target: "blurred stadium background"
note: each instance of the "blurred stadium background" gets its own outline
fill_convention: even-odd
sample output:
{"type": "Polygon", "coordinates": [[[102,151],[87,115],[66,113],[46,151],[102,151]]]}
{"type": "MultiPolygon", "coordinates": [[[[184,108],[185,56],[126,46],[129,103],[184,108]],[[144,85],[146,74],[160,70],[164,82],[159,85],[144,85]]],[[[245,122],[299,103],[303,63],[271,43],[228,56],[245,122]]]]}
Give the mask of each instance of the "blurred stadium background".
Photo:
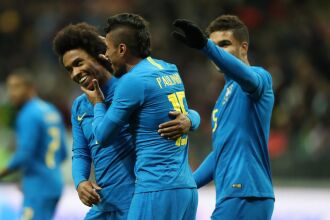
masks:
{"type": "MultiPolygon", "coordinates": [[[[178,65],[186,88],[186,94],[190,107],[197,110],[203,119],[200,129],[191,135],[190,162],[194,170],[211,149],[211,135],[210,116],[214,104],[224,83],[223,78],[203,56],[180,45],[170,37],[171,23],[176,18],[189,18],[205,28],[212,19],[222,14],[236,14],[246,23],[250,31],[250,44],[249,55],[251,64],[263,66],[271,72],[276,100],[273,114],[269,146],[272,162],[272,168],[276,197],[275,209],[273,219],[308,220],[330,220],[330,68],[330,1],[326,0],[272,0],[268,1],[256,0],[180,0],[155,1],[139,0],[51,0],[47,1],[37,0],[1,0],[0,7],[0,168],[6,165],[15,148],[13,126],[15,112],[8,103],[5,87],[6,76],[18,68],[28,68],[34,73],[41,97],[52,102],[61,110],[67,124],[69,148],[71,143],[70,124],[70,109],[72,100],[81,93],[77,85],[71,82],[52,51],[52,40],[55,33],[65,25],[82,21],[95,25],[101,30],[108,16],[121,12],[133,12],[142,15],[149,21],[152,35],[152,56],[167,60],[178,65]]],[[[87,209],[80,203],[73,186],[71,178],[71,163],[69,159],[63,168],[65,174],[67,186],[55,219],[81,219],[87,209]]],[[[17,186],[18,174],[0,184],[0,219],[16,219],[20,209],[21,195],[17,186]]],[[[213,185],[200,190],[198,219],[202,220],[207,219],[213,209],[215,196],[213,185]]]]}

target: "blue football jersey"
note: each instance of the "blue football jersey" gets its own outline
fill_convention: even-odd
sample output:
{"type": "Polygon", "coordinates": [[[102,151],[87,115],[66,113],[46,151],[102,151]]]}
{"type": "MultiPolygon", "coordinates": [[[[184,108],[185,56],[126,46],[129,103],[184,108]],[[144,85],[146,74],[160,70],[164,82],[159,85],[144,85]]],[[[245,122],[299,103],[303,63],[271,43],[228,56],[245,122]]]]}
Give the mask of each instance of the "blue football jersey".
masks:
{"type": "Polygon", "coordinates": [[[22,169],[23,173],[22,188],[24,196],[31,197],[59,197],[61,194],[63,186],[63,181],[60,167],[61,163],[67,157],[66,146],[66,141],[65,128],[61,117],[57,109],[52,105],[38,98],[34,98],[24,104],[18,113],[16,121],[16,136],[17,148],[13,157],[8,166],[8,170],[22,169]]]}
{"type": "MultiPolygon", "coordinates": [[[[129,208],[134,191],[135,178],[134,173],[135,155],[133,142],[128,125],[123,126],[119,134],[111,145],[102,148],[98,143],[92,131],[92,125],[94,114],[92,105],[84,93],[76,99],[73,104],[72,111],[73,150],[73,157],[72,172],[74,181],[76,188],[83,181],[88,180],[90,176],[91,164],[93,164],[96,183],[101,187],[100,194],[102,201],[92,208],[97,210],[104,211],[126,210],[129,208]]],[[[112,100],[114,91],[118,80],[112,77],[102,89],[106,99],[106,103],[110,104],[112,100]]]]}
{"type": "Polygon", "coordinates": [[[103,144],[113,139],[117,134],[119,128],[129,122],[133,132],[133,139],[136,150],[137,159],[135,167],[136,183],[136,193],[156,191],[179,188],[195,188],[196,186],[188,161],[188,135],[183,135],[175,141],[161,137],[157,132],[159,124],[163,123],[170,120],[168,113],[172,110],[177,110],[187,114],[188,110],[183,84],[175,65],[149,57],[142,60],[127,73],[121,77],[119,84],[116,90],[112,104],[107,112],[104,104],[100,103],[96,104],[94,108],[94,121],[93,125],[94,133],[98,141],[103,144]]]}
{"type": "Polygon", "coordinates": [[[248,66],[238,59],[221,48],[217,47],[213,42],[209,40],[206,47],[203,49],[207,56],[224,72],[226,81],[225,85],[214,107],[211,118],[212,122],[212,136],[213,150],[200,167],[194,174],[197,184],[199,187],[214,179],[216,187],[217,203],[221,202],[224,198],[233,197],[257,197],[274,198],[272,183],[270,162],[268,150],[268,141],[270,129],[270,123],[274,100],[271,75],[264,69],[260,67],[248,66]]]}

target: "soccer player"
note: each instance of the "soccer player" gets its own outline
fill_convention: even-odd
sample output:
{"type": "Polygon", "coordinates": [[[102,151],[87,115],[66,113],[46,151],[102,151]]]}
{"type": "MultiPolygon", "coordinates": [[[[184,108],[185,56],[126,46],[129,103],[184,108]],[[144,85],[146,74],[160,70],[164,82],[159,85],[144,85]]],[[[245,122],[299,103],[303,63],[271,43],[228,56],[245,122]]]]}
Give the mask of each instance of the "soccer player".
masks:
{"type": "Polygon", "coordinates": [[[159,135],[158,132],[159,124],[169,120],[168,112],[173,109],[186,113],[188,109],[184,91],[184,87],[175,65],[159,60],[154,59],[150,57],[150,35],[145,19],[135,14],[124,13],[113,16],[108,19],[106,40],[107,48],[106,56],[111,62],[115,77],[121,77],[110,107],[107,111],[102,92],[97,83],[94,79],[94,91],[81,87],[94,105],[94,114],[93,129],[96,139],[101,145],[105,145],[110,141],[117,137],[118,133],[122,127],[129,122],[132,129],[133,137],[137,159],[135,166],[136,183],[134,196],[129,210],[128,219],[141,220],[149,220],[154,219],[163,220],[195,219],[197,204],[197,190],[188,161],[188,135],[182,135],[175,140],[170,140],[159,135]]]}
{"type": "Polygon", "coordinates": [[[205,185],[214,179],[216,188],[216,206],[211,219],[242,220],[264,220],[271,219],[274,205],[274,195],[272,185],[270,163],[268,149],[268,141],[271,117],[274,100],[271,75],[263,67],[250,66],[247,55],[249,42],[249,37],[247,27],[237,16],[229,15],[223,15],[211,22],[207,29],[210,40],[204,34],[196,25],[189,21],[180,19],[174,22],[174,26],[180,29],[183,33],[175,31],[173,37],[190,47],[201,50],[211,59],[225,76],[225,85],[215,105],[212,115],[212,132],[213,150],[204,161],[194,174],[198,188],[205,185]]]}
{"type": "Polygon", "coordinates": [[[23,208],[23,219],[38,220],[52,219],[63,188],[63,181],[60,166],[67,156],[64,125],[61,117],[57,109],[52,105],[38,98],[33,78],[28,72],[18,71],[10,75],[7,80],[8,94],[13,105],[19,109],[16,120],[16,139],[17,147],[14,155],[7,167],[0,171],[0,179],[10,174],[19,169],[22,170],[23,175],[22,186],[22,190],[24,195],[23,208]]]}
{"type": "MultiPolygon", "coordinates": [[[[120,134],[110,143],[104,149],[100,146],[92,132],[92,125],[94,114],[93,109],[93,105],[88,101],[87,96],[83,94],[76,99],[73,104],[72,111],[73,149],[73,164],[72,171],[74,182],[78,192],[79,197],[84,204],[88,206],[93,206],[86,215],[85,219],[127,219],[127,215],[133,195],[135,182],[134,167],[136,157],[133,139],[127,124],[121,128],[120,134]],[[96,183],[89,181],[91,162],[94,166],[96,183]]],[[[96,79],[100,83],[102,92],[105,97],[105,103],[108,107],[113,100],[113,95],[119,80],[111,75],[111,65],[98,55],[106,53],[106,46],[103,39],[98,34],[96,28],[85,23],[79,23],[74,25],[69,25],[59,31],[54,39],[54,49],[59,57],[61,62],[67,70],[71,79],[79,85],[88,89],[93,89],[92,79],[96,79]]],[[[177,118],[165,124],[165,136],[169,138],[175,138],[176,135],[185,133],[190,129],[191,125],[190,119],[186,115],[175,112],[171,115],[177,118]]],[[[199,116],[193,111],[191,111],[192,124],[195,126],[199,124],[199,116]]]]}

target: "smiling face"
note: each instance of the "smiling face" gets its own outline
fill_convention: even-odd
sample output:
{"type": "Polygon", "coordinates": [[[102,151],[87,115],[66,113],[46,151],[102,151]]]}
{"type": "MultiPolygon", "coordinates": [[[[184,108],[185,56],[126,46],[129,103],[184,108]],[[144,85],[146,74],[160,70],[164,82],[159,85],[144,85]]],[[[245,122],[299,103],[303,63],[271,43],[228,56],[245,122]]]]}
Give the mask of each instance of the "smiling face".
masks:
{"type": "Polygon", "coordinates": [[[62,60],[64,67],[68,71],[70,78],[81,86],[90,90],[93,90],[93,84],[92,80],[97,79],[101,85],[107,80],[106,75],[106,70],[95,58],[88,54],[85,50],[81,49],[75,49],[67,51],[63,56],[62,60]]]}

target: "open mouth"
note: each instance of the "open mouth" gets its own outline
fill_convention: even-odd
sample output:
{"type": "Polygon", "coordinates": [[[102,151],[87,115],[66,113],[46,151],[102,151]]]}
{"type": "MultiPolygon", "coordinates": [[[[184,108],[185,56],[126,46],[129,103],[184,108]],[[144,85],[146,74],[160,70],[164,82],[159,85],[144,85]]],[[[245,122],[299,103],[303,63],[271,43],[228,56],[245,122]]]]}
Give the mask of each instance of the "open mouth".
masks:
{"type": "Polygon", "coordinates": [[[77,81],[79,85],[90,90],[94,89],[93,88],[93,84],[92,77],[88,74],[87,74],[83,76],[77,81]]]}
{"type": "Polygon", "coordinates": [[[87,80],[88,76],[87,75],[83,76],[81,79],[80,77],[79,84],[82,84],[87,80]]]}

